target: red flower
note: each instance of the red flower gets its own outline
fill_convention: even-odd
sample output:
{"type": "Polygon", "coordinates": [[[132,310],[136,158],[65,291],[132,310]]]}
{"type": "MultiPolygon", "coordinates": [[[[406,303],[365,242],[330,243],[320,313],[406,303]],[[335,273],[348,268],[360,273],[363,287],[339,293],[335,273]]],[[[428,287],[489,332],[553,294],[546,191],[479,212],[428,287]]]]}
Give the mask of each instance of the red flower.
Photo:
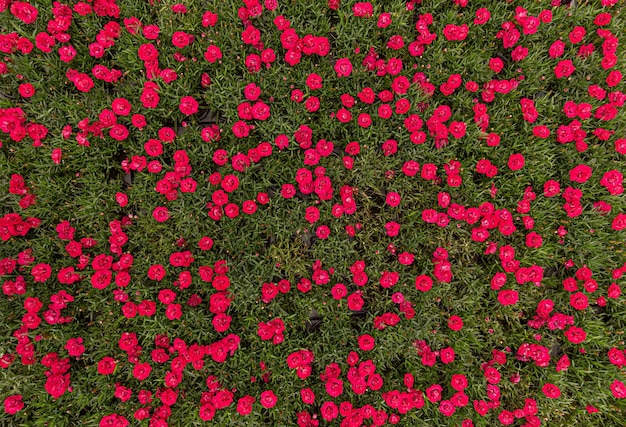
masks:
{"type": "Polygon", "coordinates": [[[140,101],[141,101],[144,108],[157,108],[160,98],[158,94],[155,89],[149,88],[144,88],[140,97],[140,101]]]}
{"type": "Polygon", "coordinates": [[[76,76],[76,78],[72,80],[74,84],[77,89],[82,92],[89,92],[94,86],[94,82],[88,75],[81,73],[76,76]]]}
{"type": "Polygon", "coordinates": [[[518,302],[518,292],[514,290],[501,290],[498,294],[498,300],[503,306],[514,305],[518,302]]]}
{"type": "Polygon", "coordinates": [[[166,317],[170,320],[179,320],[182,314],[182,308],[180,304],[177,304],[173,303],[175,304],[170,304],[167,306],[166,313],[166,317]]]}
{"type": "Polygon", "coordinates": [[[281,194],[284,198],[288,199],[294,197],[296,192],[295,187],[291,184],[284,184],[281,190],[281,194]]]}
{"type": "Polygon", "coordinates": [[[622,213],[619,213],[614,219],[611,226],[613,230],[620,231],[624,229],[626,229],[626,214],[622,213]]]}
{"type": "Polygon", "coordinates": [[[127,99],[123,98],[116,98],[111,105],[111,109],[116,115],[121,116],[126,116],[130,114],[131,108],[131,104],[127,99]]]}
{"type": "Polygon", "coordinates": [[[496,73],[499,73],[504,67],[504,62],[499,58],[490,58],[489,63],[489,68],[496,73]]]}
{"type": "Polygon", "coordinates": [[[105,416],[100,420],[99,427],[126,427],[129,425],[129,421],[123,416],[116,414],[111,414],[106,416],[105,416]]]}
{"type": "Polygon", "coordinates": [[[433,280],[432,282],[432,280],[429,276],[423,275],[419,276],[415,279],[415,285],[416,289],[423,292],[427,292],[432,289],[433,280]]]}
{"type": "Polygon", "coordinates": [[[276,404],[278,400],[278,398],[272,390],[266,390],[261,393],[260,400],[261,405],[265,408],[269,409],[273,408],[276,404]]]}
{"type": "Polygon", "coordinates": [[[569,175],[571,181],[580,183],[584,183],[589,180],[592,175],[592,169],[589,165],[581,164],[571,169],[569,175]]]}
{"type": "Polygon", "coordinates": [[[18,90],[21,96],[25,98],[29,98],[33,96],[35,93],[35,89],[33,85],[29,83],[19,84],[19,88],[18,90]]]}
{"type": "Polygon", "coordinates": [[[575,344],[579,344],[585,341],[586,337],[586,333],[582,328],[575,326],[570,326],[570,327],[565,333],[565,335],[569,342],[575,344]]]}
{"type": "Polygon", "coordinates": [[[459,26],[453,24],[449,24],[444,27],[443,33],[445,37],[448,41],[461,41],[466,39],[469,32],[469,28],[466,23],[459,26]]]}
{"type": "Polygon", "coordinates": [[[206,51],[204,54],[204,59],[210,63],[214,63],[219,60],[222,59],[222,53],[219,47],[214,45],[209,45],[211,46],[208,46],[206,51]]]}
{"type": "Polygon", "coordinates": [[[490,18],[491,17],[490,12],[488,9],[483,7],[484,8],[479,8],[475,13],[475,18],[473,22],[476,25],[482,25],[488,22],[490,18]]]}
{"type": "Polygon", "coordinates": [[[161,392],[160,397],[161,402],[166,406],[171,406],[175,404],[177,400],[178,396],[178,391],[170,388],[167,388],[161,392]]]}
{"type": "Polygon", "coordinates": [[[309,388],[304,388],[300,390],[300,397],[302,398],[302,402],[307,405],[311,405],[316,402],[315,401],[315,393],[309,388]]]}
{"type": "Polygon", "coordinates": [[[194,38],[192,35],[188,34],[183,31],[177,31],[173,33],[172,38],[172,44],[179,49],[187,46],[192,42],[194,38]]]}
{"type": "Polygon", "coordinates": [[[129,132],[125,125],[119,124],[114,124],[109,131],[109,136],[113,139],[114,139],[118,141],[125,141],[129,134],[129,132]]]}
{"type": "Polygon", "coordinates": [[[448,326],[451,330],[458,331],[462,329],[463,325],[463,321],[461,317],[454,315],[449,318],[448,322],[448,326]]]}
{"type": "Polygon", "coordinates": [[[139,58],[143,61],[152,61],[157,59],[159,55],[158,49],[151,43],[147,43],[140,46],[138,50],[138,54],[139,58]]]}
{"type": "Polygon", "coordinates": [[[322,404],[320,411],[323,419],[330,422],[339,416],[339,409],[335,403],[331,401],[327,401],[322,404]]]}
{"type": "Polygon", "coordinates": [[[614,380],[612,384],[610,386],[611,391],[614,397],[618,399],[622,399],[626,398],[626,386],[623,382],[618,380],[614,380]]]}
{"type": "Polygon", "coordinates": [[[186,115],[191,115],[195,114],[198,110],[199,103],[191,96],[183,96],[180,101],[179,108],[182,113],[186,115]]]}
{"type": "Polygon", "coordinates": [[[98,364],[98,365],[97,369],[99,374],[104,375],[108,375],[112,374],[115,370],[116,366],[116,363],[114,359],[110,357],[104,357],[98,364]]]}
{"type": "Polygon", "coordinates": [[[439,408],[439,412],[445,416],[449,417],[453,415],[456,409],[452,402],[448,400],[441,400],[439,408]]]}
{"type": "Polygon", "coordinates": [[[323,87],[322,78],[319,74],[314,73],[310,73],[312,74],[309,74],[306,80],[306,84],[309,89],[314,90],[320,89],[323,87]]]}
{"type": "Polygon", "coordinates": [[[22,395],[12,395],[5,398],[4,403],[4,407],[5,413],[10,414],[8,415],[13,415],[20,411],[24,408],[24,404],[22,400],[22,395]]]}
{"type": "Polygon", "coordinates": [[[372,120],[369,114],[365,113],[361,113],[358,117],[358,123],[360,127],[366,128],[370,126],[372,122],[372,120]]]}
{"type": "Polygon", "coordinates": [[[509,158],[508,162],[508,166],[512,171],[516,171],[522,169],[524,165],[524,156],[521,154],[512,154],[509,158]]]}
{"type": "Polygon", "coordinates": [[[377,22],[377,26],[380,28],[386,28],[390,25],[392,21],[391,14],[386,12],[381,14],[380,14],[377,22]]]}
{"type": "Polygon", "coordinates": [[[530,232],[526,237],[526,246],[530,248],[540,248],[542,245],[542,236],[535,232],[530,232]]]}
{"type": "Polygon", "coordinates": [[[450,124],[449,131],[452,136],[458,139],[463,137],[466,133],[466,123],[464,122],[451,122],[450,124]]]}
{"type": "Polygon", "coordinates": [[[372,350],[375,346],[375,342],[374,338],[370,335],[366,334],[359,336],[358,340],[359,348],[363,351],[368,351],[372,350]]]}
{"type": "Polygon", "coordinates": [[[404,46],[404,41],[401,35],[393,35],[395,36],[391,36],[387,44],[387,48],[394,50],[399,50],[403,48],[404,46]]]}
{"type": "Polygon", "coordinates": [[[52,270],[50,264],[41,263],[34,266],[31,271],[31,275],[33,276],[35,282],[44,282],[50,277],[52,270]]]}
{"type": "Polygon", "coordinates": [[[589,305],[588,301],[588,297],[584,294],[580,292],[576,292],[578,293],[571,294],[570,297],[570,304],[574,309],[579,310],[585,310],[588,306],[589,305]]]}
{"type": "Polygon", "coordinates": [[[154,209],[152,213],[153,218],[158,222],[165,222],[170,216],[169,217],[169,212],[167,208],[162,206],[159,206],[154,209]]]}
{"type": "Polygon", "coordinates": [[[187,9],[185,5],[183,4],[178,3],[171,6],[171,8],[172,12],[176,13],[180,13],[183,14],[187,13],[187,9]]]}
{"type": "Polygon", "coordinates": [[[84,353],[85,349],[83,344],[83,339],[79,337],[80,338],[70,338],[67,342],[65,348],[70,356],[75,357],[80,357],[84,353]]]}
{"type": "Polygon", "coordinates": [[[269,118],[270,116],[270,108],[268,105],[261,101],[255,103],[252,107],[252,118],[253,118],[257,120],[265,120],[269,118]]]}
{"type": "Polygon", "coordinates": [[[338,77],[347,77],[351,74],[353,67],[349,59],[347,58],[339,58],[341,59],[337,60],[334,66],[334,69],[337,74],[338,77]]]}
{"type": "Polygon", "coordinates": [[[164,268],[161,264],[156,264],[151,266],[148,270],[148,276],[151,280],[160,281],[165,277],[166,273],[165,269],[164,268]]]}
{"type": "Polygon", "coordinates": [[[426,389],[426,395],[429,401],[433,403],[439,402],[440,401],[442,397],[441,396],[443,389],[444,388],[440,385],[438,384],[434,384],[432,385],[426,389]]]}
{"type": "MultiPolygon", "coordinates": [[[[11,4],[10,10],[11,14],[26,24],[31,24],[35,22],[37,18],[38,14],[38,9],[34,6],[26,2],[18,1],[11,4]]],[[[3,11],[5,10],[3,7],[3,11]]]]}
{"type": "Polygon", "coordinates": [[[612,17],[610,13],[601,13],[596,16],[594,20],[594,24],[598,26],[605,26],[609,24],[610,24],[612,17]]]}
{"type": "Polygon", "coordinates": [[[561,60],[554,69],[555,77],[560,78],[568,77],[573,74],[573,73],[576,69],[571,60],[561,60]]]}
{"type": "Polygon", "coordinates": [[[343,382],[341,379],[335,378],[330,378],[325,384],[326,391],[330,397],[336,397],[340,396],[343,392],[343,382]]]}
{"type": "Polygon", "coordinates": [[[249,135],[250,127],[246,122],[242,121],[237,121],[232,127],[233,134],[238,138],[244,138],[248,136],[249,135]]]}
{"type": "Polygon", "coordinates": [[[454,390],[461,391],[467,388],[468,384],[467,377],[463,374],[453,374],[452,376],[451,383],[450,383],[454,390]]]}
{"type": "Polygon", "coordinates": [[[255,399],[253,396],[247,395],[243,397],[242,397],[238,400],[237,407],[237,411],[239,415],[244,416],[249,414],[252,412],[254,401],[255,403],[255,399]]]}
{"type": "Polygon", "coordinates": [[[400,204],[401,200],[401,195],[396,192],[389,192],[386,197],[386,204],[387,204],[392,207],[396,207],[400,204]]]}
{"type": "Polygon", "coordinates": [[[576,26],[569,34],[569,39],[572,44],[576,44],[581,42],[586,34],[586,31],[584,27],[580,26],[576,26]]]}
{"type": "Polygon", "coordinates": [[[546,383],[542,388],[542,391],[547,398],[554,399],[560,397],[561,393],[559,387],[555,385],[550,383],[546,383]]]}
{"type": "Polygon", "coordinates": [[[247,69],[250,73],[255,73],[260,71],[262,63],[261,58],[259,55],[255,54],[251,54],[247,56],[245,60],[245,64],[247,69]]]}
{"type": "Polygon", "coordinates": [[[202,25],[205,27],[211,26],[211,27],[215,26],[218,20],[218,15],[215,13],[210,11],[206,11],[203,15],[202,21],[202,25]]]}
{"type": "Polygon", "coordinates": [[[359,2],[354,5],[352,9],[355,17],[360,17],[369,18],[373,16],[373,5],[369,2],[359,2]]]}

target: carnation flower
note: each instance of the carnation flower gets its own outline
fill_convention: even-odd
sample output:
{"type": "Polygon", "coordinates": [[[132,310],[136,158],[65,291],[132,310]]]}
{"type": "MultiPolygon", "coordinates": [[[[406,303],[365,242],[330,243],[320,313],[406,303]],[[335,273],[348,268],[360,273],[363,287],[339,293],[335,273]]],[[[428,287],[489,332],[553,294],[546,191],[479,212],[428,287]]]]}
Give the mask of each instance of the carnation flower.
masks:
{"type": "Polygon", "coordinates": [[[338,60],[337,60],[334,66],[335,72],[336,72],[338,77],[347,77],[351,74],[352,70],[352,65],[349,59],[347,58],[342,58],[338,60]]]}
{"type": "Polygon", "coordinates": [[[542,388],[542,391],[547,398],[554,399],[560,397],[561,393],[559,387],[553,384],[549,383],[545,383],[542,388]]]}
{"type": "Polygon", "coordinates": [[[273,408],[276,404],[278,400],[278,398],[275,393],[271,390],[266,390],[261,393],[259,401],[263,407],[269,409],[273,408]]]}
{"type": "Polygon", "coordinates": [[[13,415],[20,411],[24,409],[24,403],[22,400],[22,395],[10,395],[5,398],[4,403],[4,412],[10,415],[13,415]]]}

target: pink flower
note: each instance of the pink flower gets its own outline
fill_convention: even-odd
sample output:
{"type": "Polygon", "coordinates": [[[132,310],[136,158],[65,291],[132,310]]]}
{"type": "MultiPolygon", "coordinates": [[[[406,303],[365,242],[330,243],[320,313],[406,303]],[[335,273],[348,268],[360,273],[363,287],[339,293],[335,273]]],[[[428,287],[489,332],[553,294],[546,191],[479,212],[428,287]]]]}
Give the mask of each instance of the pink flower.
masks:
{"type": "Polygon", "coordinates": [[[309,89],[314,90],[321,89],[323,86],[323,82],[322,77],[318,74],[314,73],[310,73],[312,74],[309,74],[306,80],[306,84],[309,89]]]}
{"type": "Polygon", "coordinates": [[[503,306],[514,305],[517,303],[518,299],[518,292],[514,290],[501,290],[498,294],[498,300],[503,306]]]}
{"type": "Polygon", "coordinates": [[[346,77],[350,76],[351,73],[353,68],[351,63],[349,59],[347,58],[342,58],[338,60],[337,60],[334,66],[334,69],[337,74],[338,77],[346,77]]]}
{"type": "Polygon", "coordinates": [[[198,110],[199,103],[191,96],[185,96],[181,98],[179,106],[181,112],[186,115],[190,115],[195,114],[198,110]]]}
{"type": "Polygon", "coordinates": [[[519,154],[513,154],[509,157],[508,162],[508,167],[513,171],[521,170],[523,168],[524,164],[524,160],[525,160],[523,155],[518,153],[519,154]]]}
{"type": "Polygon", "coordinates": [[[542,391],[547,398],[554,399],[560,397],[561,393],[560,388],[555,385],[550,383],[546,383],[542,388],[542,391]]]}
{"type": "Polygon", "coordinates": [[[4,403],[4,407],[5,413],[10,414],[8,415],[13,415],[20,411],[24,408],[24,404],[22,400],[22,395],[12,395],[5,398],[4,403]]]}
{"type": "Polygon", "coordinates": [[[368,127],[372,124],[372,120],[369,114],[365,113],[361,113],[358,117],[358,125],[364,128],[368,127]]]}
{"type": "Polygon", "coordinates": [[[467,24],[463,24],[459,26],[453,24],[449,24],[444,27],[443,33],[445,37],[448,41],[461,41],[466,39],[469,32],[469,28],[467,24]]]}
{"type": "Polygon", "coordinates": [[[129,424],[129,422],[124,416],[116,414],[112,414],[105,416],[100,420],[99,427],[107,427],[111,426],[120,427],[127,427],[129,424]]]}
{"type": "Polygon", "coordinates": [[[210,63],[214,63],[219,60],[222,59],[222,54],[221,50],[218,46],[214,45],[209,45],[211,46],[208,46],[206,51],[204,54],[204,59],[210,63]]]}
{"type": "Polygon", "coordinates": [[[18,90],[21,96],[25,98],[29,98],[33,96],[35,93],[35,88],[32,84],[28,83],[23,83],[25,84],[20,84],[18,90]]]}
{"type": "Polygon", "coordinates": [[[10,11],[15,17],[26,24],[31,24],[35,22],[38,16],[38,9],[34,6],[26,2],[18,1],[11,4],[10,11]]]}
{"type": "Polygon", "coordinates": [[[425,275],[420,275],[422,276],[418,276],[415,280],[415,285],[416,289],[423,292],[427,292],[432,289],[433,282],[431,278],[430,277],[425,275]]]}
{"type": "Polygon", "coordinates": [[[560,78],[568,77],[573,74],[573,73],[576,69],[571,60],[561,60],[554,69],[555,77],[560,78]]]}
{"type": "Polygon", "coordinates": [[[445,416],[450,417],[453,415],[456,409],[452,402],[448,400],[441,400],[439,408],[439,412],[445,416]]]}
{"type": "Polygon", "coordinates": [[[490,58],[489,63],[489,68],[496,73],[499,73],[504,67],[504,62],[499,58],[490,58]]]}
{"type": "Polygon", "coordinates": [[[330,230],[327,226],[323,225],[322,225],[318,227],[316,231],[316,236],[320,239],[325,240],[323,239],[327,239],[330,234],[330,230]]]}
{"type": "Polygon", "coordinates": [[[573,344],[579,344],[585,341],[586,337],[586,333],[582,328],[575,326],[570,326],[570,327],[565,333],[565,335],[569,342],[573,344]]]}
{"type": "Polygon", "coordinates": [[[475,18],[473,22],[476,25],[482,25],[488,22],[490,18],[491,17],[490,12],[488,9],[483,7],[484,8],[479,8],[475,13],[475,18]]]}
{"type": "Polygon", "coordinates": [[[611,391],[614,397],[618,399],[622,399],[626,398],[626,386],[623,382],[618,380],[614,380],[612,384],[610,386],[611,391]]]}
{"type": "Polygon", "coordinates": [[[448,322],[448,326],[451,330],[458,331],[462,329],[463,325],[463,321],[461,317],[454,315],[449,318],[448,322]]]}
{"type": "Polygon", "coordinates": [[[158,222],[165,222],[168,218],[169,220],[169,212],[167,208],[162,206],[155,208],[152,213],[153,218],[158,222]]]}
{"type": "Polygon", "coordinates": [[[569,34],[569,39],[572,44],[577,44],[581,42],[586,34],[586,31],[584,27],[580,26],[576,26],[569,34]]]}
{"type": "Polygon", "coordinates": [[[390,25],[392,21],[391,14],[387,12],[380,14],[377,22],[377,26],[380,28],[386,28],[390,25]]]}
{"type": "Polygon", "coordinates": [[[238,138],[244,138],[248,136],[249,135],[250,127],[246,122],[242,121],[237,121],[239,122],[234,123],[232,127],[233,134],[238,138]]]}
{"type": "Polygon", "coordinates": [[[359,348],[363,351],[368,351],[372,350],[375,346],[375,342],[374,338],[370,335],[366,334],[359,336],[358,340],[359,348]]]}
{"type": "Polygon", "coordinates": [[[355,17],[360,17],[369,18],[373,16],[373,5],[369,2],[359,2],[354,5],[352,9],[355,17]]]}
{"type": "Polygon", "coordinates": [[[400,204],[401,200],[401,195],[396,192],[389,192],[386,197],[386,202],[389,206],[393,207],[397,207],[400,204]]]}
{"type": "Polygon", "coordinates": [[[584,183],[591,178],[592,174],[592,169],[589,165],[581,164],[571,169],[569,175],[571,181],[579,183],[584,183]]]}
{"type": "Polygon", "coordinates": [[[613,230],[620,231],[626,229],[626,214],[622,213],[619,213],[614,219],[611,226],[613,230]]]}
{"type": "Polygon", "coordinates": [[[331,401],[326,401],[321,406],[320,410],[322,417],[325,421],[331,421],[339,416],[339,409],[335,403],[331,401]]]}
{"type": "Polygon", "coordinates": [[[278,400],[278,398],[275,393],[271,390],[266,390],[261,393],[259,401],[263,407],[269,409],[273,408],[276,404],[278,400]]]}

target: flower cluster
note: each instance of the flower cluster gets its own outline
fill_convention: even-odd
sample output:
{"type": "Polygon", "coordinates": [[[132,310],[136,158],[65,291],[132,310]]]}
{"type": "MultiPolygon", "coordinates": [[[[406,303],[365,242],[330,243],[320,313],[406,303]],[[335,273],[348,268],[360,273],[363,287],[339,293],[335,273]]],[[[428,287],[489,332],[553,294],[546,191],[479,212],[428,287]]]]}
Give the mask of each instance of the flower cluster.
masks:
{"type": "Polygon", "coordinates": [[[617,0],[493,2],[464,0],[384,2],[327,0],[306,3],[270,0],[214,1],[209,10],[196,2],[151,0],[139,7],[130,0],[53,1],[0,0],[0,184],[5,189],[0,220],[0,324],[8,333],[0,355],[0,398],[5,403],[0,423],[31,425],[42,419],[51,425],[87,424],[122,427],[141,421],[153,426],[215,424],[320,426],[415,425],[426,417],[435,425],[618,425],[626,403],[623,294],[626,203],[624,199],[625,105],[622,32],[624,25],[617,0]]]}

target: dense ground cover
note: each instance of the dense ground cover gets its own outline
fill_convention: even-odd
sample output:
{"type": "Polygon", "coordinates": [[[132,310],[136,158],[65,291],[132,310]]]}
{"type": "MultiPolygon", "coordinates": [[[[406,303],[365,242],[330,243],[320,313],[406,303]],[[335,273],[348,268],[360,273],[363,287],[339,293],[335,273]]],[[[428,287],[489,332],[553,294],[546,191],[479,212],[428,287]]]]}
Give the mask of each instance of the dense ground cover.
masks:
{"type": "Polygon", "coordinates": [[[361,426],[623,425],[626,397],[624,368],[626,199],[623,192],[626,146],[623,31],[626,26],[624,1],[379,1],[246,1],[94,0],[60,2],[0,0],[0,323],[0,424],[17,426],[236,425],[361,426]]]}

